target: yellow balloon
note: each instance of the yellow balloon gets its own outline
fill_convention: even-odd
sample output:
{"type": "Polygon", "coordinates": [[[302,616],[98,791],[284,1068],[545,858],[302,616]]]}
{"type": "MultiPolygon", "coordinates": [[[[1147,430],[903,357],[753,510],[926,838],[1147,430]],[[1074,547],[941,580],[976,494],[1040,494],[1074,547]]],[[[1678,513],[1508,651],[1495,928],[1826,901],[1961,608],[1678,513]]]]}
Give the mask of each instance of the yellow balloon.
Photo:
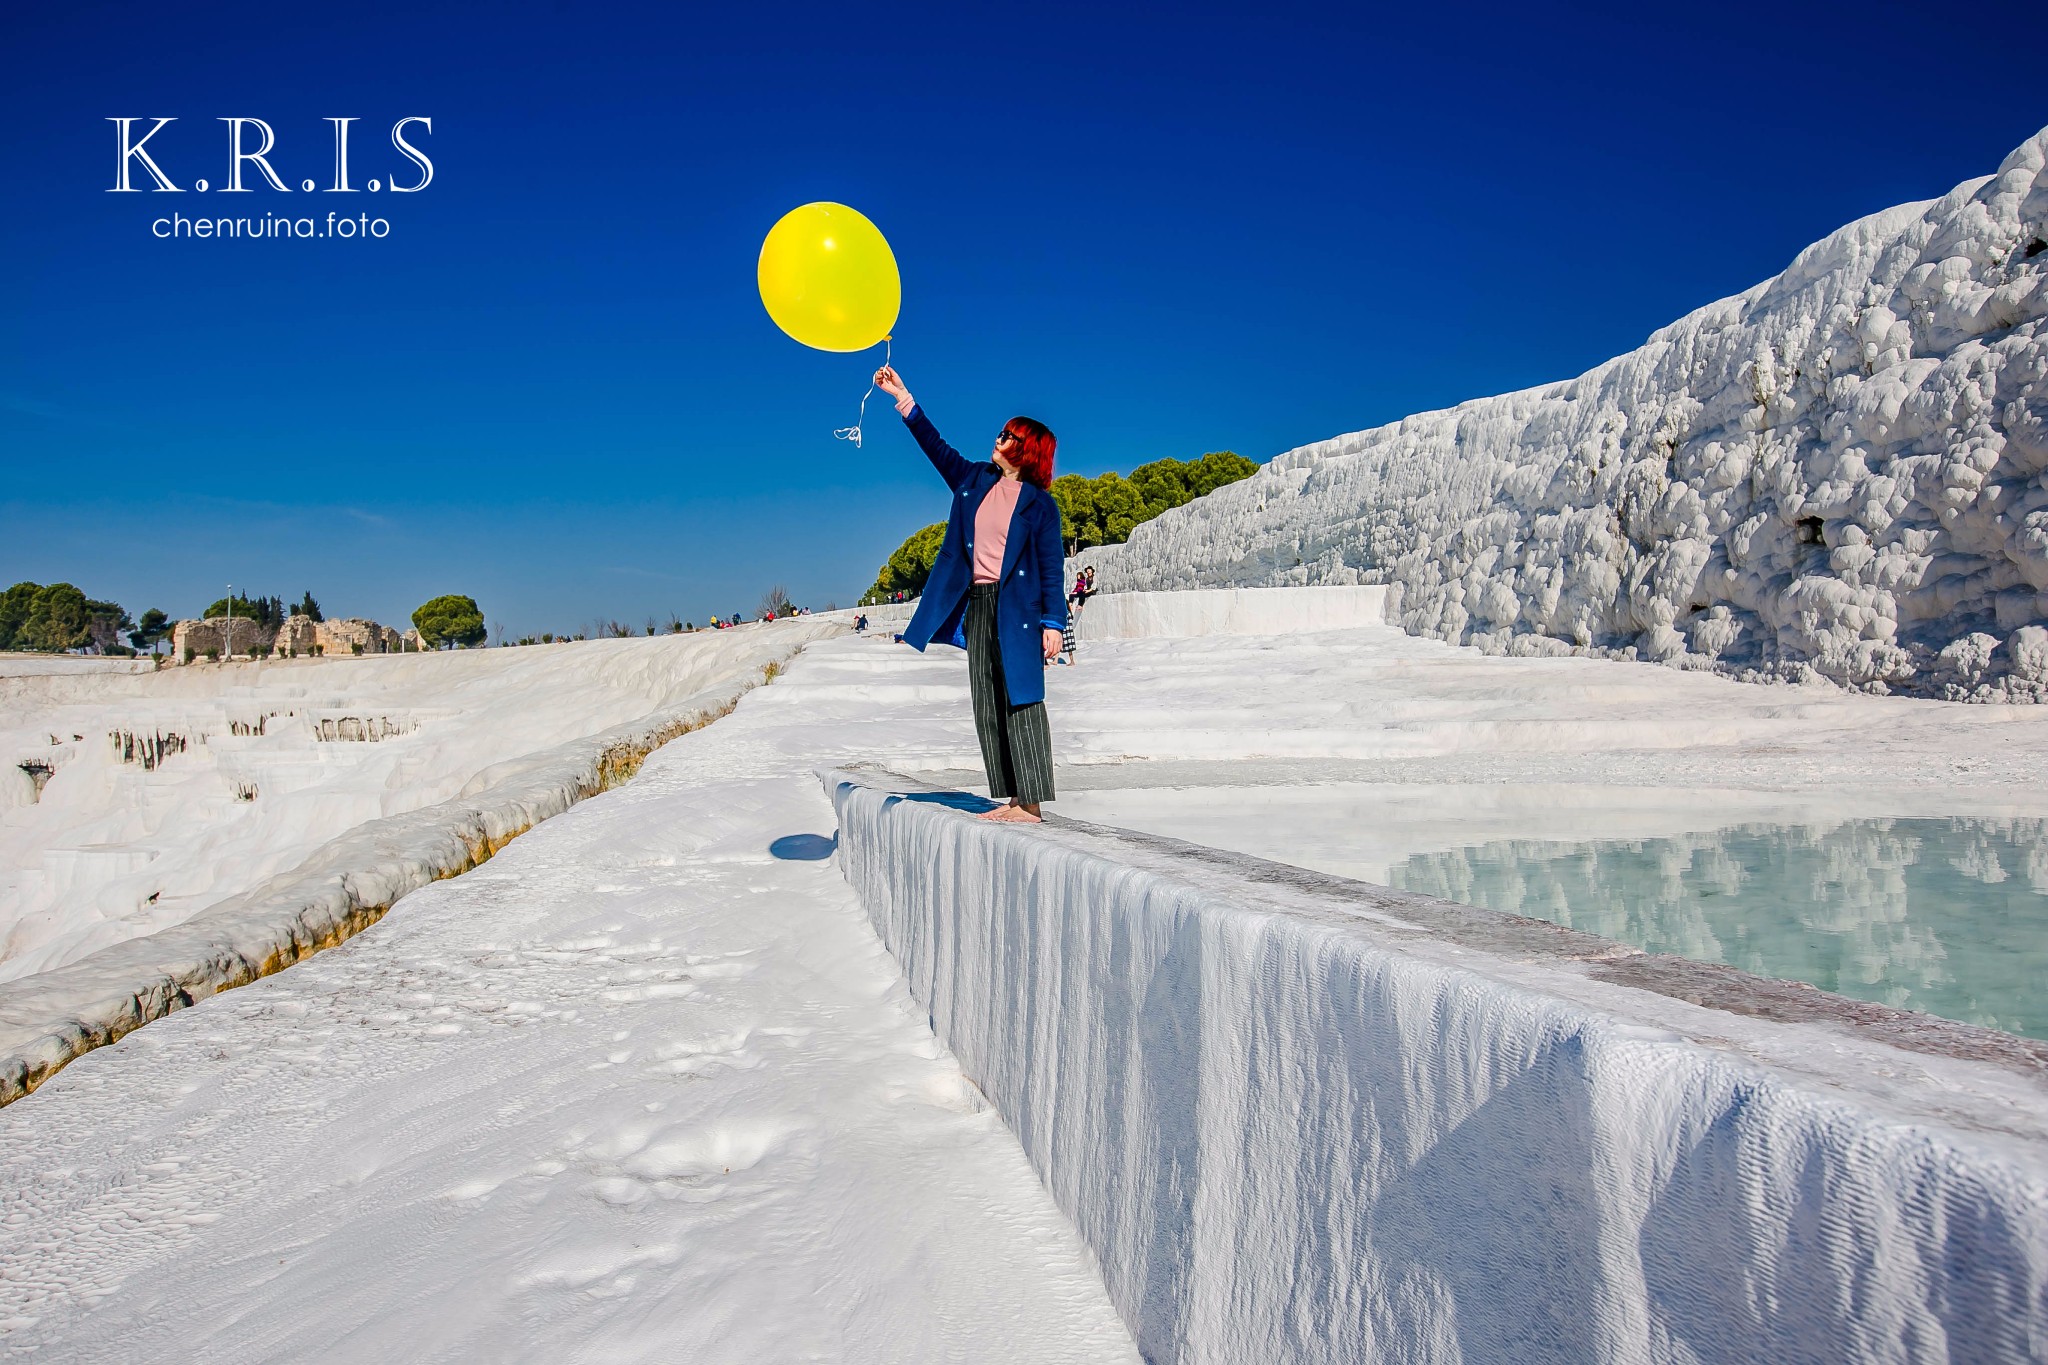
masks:
{"type": "Polygon", "coordinates": [[[900,312],[901,286],[895,256],[878,228],[860,212],[838,203],[820,201],[804,205],[783,216],[767,234],[758,261],[758,284],[763,303],[774,322],[791,337],[808,346],[827,351],[850,352],[867,349],[889,335],[900,312]]]}

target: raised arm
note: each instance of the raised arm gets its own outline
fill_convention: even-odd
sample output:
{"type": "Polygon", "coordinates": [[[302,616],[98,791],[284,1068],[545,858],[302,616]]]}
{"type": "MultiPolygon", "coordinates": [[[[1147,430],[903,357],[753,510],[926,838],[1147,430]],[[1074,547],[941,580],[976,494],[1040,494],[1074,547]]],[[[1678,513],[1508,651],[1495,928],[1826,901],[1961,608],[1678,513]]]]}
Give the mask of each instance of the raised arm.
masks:
{"type": "Polygon", "coordinates": [[[875,373],[874,384],[893,397],[897,409],[922,450],[949,487],[957,491],[970,476],[975,466],[966,460],[943,439],[915,401],[897,372],[886,364],[875,373]]]}

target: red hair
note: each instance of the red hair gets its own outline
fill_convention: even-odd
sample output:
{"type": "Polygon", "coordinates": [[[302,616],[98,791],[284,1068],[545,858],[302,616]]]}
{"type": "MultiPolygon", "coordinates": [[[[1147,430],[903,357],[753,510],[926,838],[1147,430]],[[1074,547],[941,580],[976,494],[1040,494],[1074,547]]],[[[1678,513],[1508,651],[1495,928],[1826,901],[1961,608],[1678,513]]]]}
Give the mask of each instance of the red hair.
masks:
{"type": "Polygon", "coordinates": [[[1040,421],[1019,415],[1011,419],[1004,429],[1016,438],[1006,453],[1008,461],[1018,467],[1021,479],[1043,490],[1048,489],[1053,476],[1056,438],[1053,432],[1040,421]]]}

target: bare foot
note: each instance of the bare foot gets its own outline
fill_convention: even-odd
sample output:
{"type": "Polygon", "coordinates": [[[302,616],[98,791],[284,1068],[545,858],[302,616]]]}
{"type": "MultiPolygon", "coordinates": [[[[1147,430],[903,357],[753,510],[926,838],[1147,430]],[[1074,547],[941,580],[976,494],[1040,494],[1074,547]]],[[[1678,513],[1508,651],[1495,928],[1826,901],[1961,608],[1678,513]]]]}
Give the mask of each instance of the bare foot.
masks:
{"type": "Polygon", "coordinates": [[[1018,823],[1042,823],[1041,816],[1018,805],[1010,804],[979,814],[977,818],[993,822],[1018,823]]]}

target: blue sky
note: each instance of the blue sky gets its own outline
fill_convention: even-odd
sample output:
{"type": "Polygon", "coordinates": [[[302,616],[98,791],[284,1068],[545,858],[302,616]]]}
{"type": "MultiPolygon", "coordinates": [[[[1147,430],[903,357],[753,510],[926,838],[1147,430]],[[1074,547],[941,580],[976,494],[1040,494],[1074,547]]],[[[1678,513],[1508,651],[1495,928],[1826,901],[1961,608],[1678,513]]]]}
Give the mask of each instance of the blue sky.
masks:
{"type": "Polygon", "coordinates": [[[1944,25],[1923,6],[1513,7],[1080,6],[596,6],[516,1],[488,6],[44,6],[9,14],[0,235],[11,282],[0,304],[0,582],[66,580],[130,606],[192,615],[231,582],[397,623],[430,595],[467,592],[512,633],[752,609],[772,582],[810,604],[853,601],[903,535],[943,513],[942,491],[885,406],[864,452],[839,442],[874,360],[808,351],[775,331],[753,290],[760,237],[787,208],[824,198],[860,207],[890,236],[905,278],[896,361],[943,431],[972,452],[1013,412],[1039,416],[1061,433],[1060,471],[1088,473],[1224,448],[1255,457],[1420,410],[1580,373],[1687,310],[1755,283],[1843,221],[1980,176],[2048,119],[2048,71],[2030,7],[1992,3],[1944,25]],[[390,225],[382,240],[159,241],[149,227],[160,216],[327,215],[339,200],[390,225]],[[225,180],[227,116],[266,119],[290,193],[198,194],[195,179],[225,180]],[[416,180],[387,133],[408,115],[435,179],[418,194],[298,192],[332,176],[330,117],[352,117],[351,179],[416,180]],[[148,147],[185,193],[114,194],[115,117],[177,117],[148,147]]]}

